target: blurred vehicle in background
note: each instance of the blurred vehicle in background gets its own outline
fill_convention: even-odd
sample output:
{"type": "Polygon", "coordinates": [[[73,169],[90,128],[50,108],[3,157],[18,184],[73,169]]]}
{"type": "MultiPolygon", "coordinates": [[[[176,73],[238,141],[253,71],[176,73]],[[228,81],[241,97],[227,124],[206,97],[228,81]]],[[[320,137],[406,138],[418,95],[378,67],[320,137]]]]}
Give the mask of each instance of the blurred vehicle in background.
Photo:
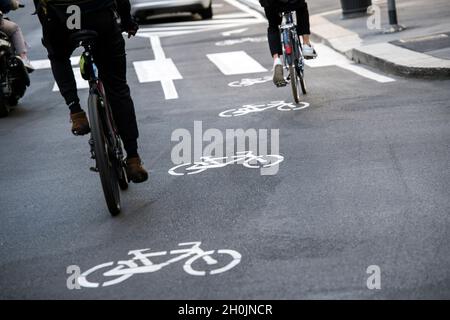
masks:
{"type": "Polygon", "coordinates": [[[160,14],[172,13],[187,12],[194,14],[199,14],[204,19],[211,19],[213,15],[212,8],[212,0],[131,0],[132,9],[131,12],[140,23],[149,17],[160,14]]]}

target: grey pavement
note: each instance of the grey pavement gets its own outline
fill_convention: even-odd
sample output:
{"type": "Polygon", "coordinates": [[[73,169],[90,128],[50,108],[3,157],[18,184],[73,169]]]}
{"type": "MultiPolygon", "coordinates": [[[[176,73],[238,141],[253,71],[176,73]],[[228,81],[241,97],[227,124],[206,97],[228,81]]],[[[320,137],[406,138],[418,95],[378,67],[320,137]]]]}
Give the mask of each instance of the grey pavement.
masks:
{"type": "MultiPolygon", "coordinates": [[[[306,77],[309,93],[301,99],[311,107],[295,111],[267,110],[230,118],[218,117],[223,110],[280,100],[292,102],[290,88],[275,88],[270,81],[246,87],[229,87],[230,82],[270,76],[272,64],[267,44],[256,39],[265,37],[266,25],[264,21],[251,24],[160,38],[166,58],[171,59],[183,78],[174,81],[179,98],[166,100],[160,82],[139,82],[133,62],[155,59],[148,37],[127,40],[128,75],[140,128],[140,153],[151,174],[148,183],[132,186],[122,196],[123,213],[112,219],[104,202],[99,177],[91,171],[87,138],[72,137],[67,110],[60,95],[52,90],[54,83],[50,70],[41,68],[31,75],[32,85],[18,107],[6,118],[0,119],[0,299],[372,299],[450,298],[450,102],[449,80],[433,81],[390,76],[370,67],[356,66],[361,69],[344,69],[338,65],[306,66],[306,77]],[[262,176],[259,171],[235,164],[191,175],[174,176],[167,173],[172,166],[171,152],[176,143],[170,140],[174,131],[183,127],[193,134],[194,121],[202,121],[203,129],[279,129],[280,140],[279,153],[285,157],[276,176],[262,176]],[[84,272],[100,265],[105,272],[118,261],[129,260],[128,251],[147,248],[154,252],[176,250],[179,243],[201,241],[203,250],[229,249],[241,253],[240,263],[224,273],[195,276],[185,271],[183,260],[152,272],[137,274],[117,284],[96,288],[68,289],[67,266],[76,265],[84,272]],[[243,51],[268,71],[243,74],[225,75],[206,55],[243,51]],[[372,265],[380,266],[382,289],[368,290],[366,269],[372,265]],[[373,73],[392,78],[390,82],[374,81],[373,73]],[[216,44],[225,40],[236,40],[225,47],[216,44]],[[225,37],[223,31],[238,32],[225,37]]],[[[39,26],[29,7],[10,16],[21,25],[31,47],[31,60],[45,59],[45,52],[39,43],[39,26]]],[[[215,15],[244,12],[231,2],[215,1],[215,15]]],[[[89,280],[100,282],[118,278],[99,271],[89,276],[89,280]]],[[[190,16],[167,19],[169,23],[196,23],[190,16]]],[[[192,267],[200,270],[209,268],[205,263],[196,260],[192,267]]],[[[230,258],[223,254],[219,263],[228,263],[230,258]]],[[[166,256],[157,256],[154,263],[166,261],[166,256]]],[[[84,88],[79,94],[84,102],[87,94],[84,88]]],[[[157,27],[150,22],[145,28],[157,27]]]]}

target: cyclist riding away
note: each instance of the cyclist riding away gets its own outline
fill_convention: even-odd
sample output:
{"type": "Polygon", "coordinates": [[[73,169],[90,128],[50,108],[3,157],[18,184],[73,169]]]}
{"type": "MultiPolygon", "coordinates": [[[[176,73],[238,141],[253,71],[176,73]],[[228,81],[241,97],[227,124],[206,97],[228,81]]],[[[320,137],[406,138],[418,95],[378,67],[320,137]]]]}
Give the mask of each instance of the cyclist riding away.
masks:
{"type": "Polygon", "coordinates": [[[77,46],[70,41],[70,34],[76,31],[67,29],[67,7],[71,5],[77,5],[81,12],[81,29],[92,30],[99,34],[92,52],[110,104],[115,122],[127,153],[126,168],[128,179],[136,183],[143,182],[148,179],[148,174],[143,165],[138,152],[138,130],[134,106],[126,78],[126,63],[125,42],[122,35],[122,31],[128,32],[128,37],[137,33],[138,26],[134,21],[130,13],[131,7],[129,0],[34,0],[37,13],[43,29],[43,43],[48,52],[53,74],[62,95],[70,110],[70,117],[72,124],[72,131],[74,135],[84,135],[90,132],[89,123],[86,114],[80,105],[75,78],[71,65],[70,57],[77,46]]]}
{"type": "MultiPolygon", "coordinates": [[[[22,32],[19,26],[15,23],[9,20],[3,19],[0,22],[0,31],[4,32],[11,38],[17,55],[22,61],[28,72],[30,73],[34,71],[34,69],[29,60],[27,56],[27,46],[22,32]]],[[[0,0],[0,11],[3,13],[7,13],[12,10],[16,10],[19,8],[20,2],[16,0],[0,0]]]]}
{"type": "Polygon", "coordinates": [[[281,39],[279,27],[282,21],[282,18],[280,14],[283,11],[296,11],[297,27],[297,34],[302,36],[303,41],[302,50],[303,56],[307,59],[312,59],[318,56],[310,41],[310,28],[308,7],[305,0],[259,0],[262,7],[264,7],[266,17],[267,17],[269,25],[268,30],[268,39],[270,51],[274,61],[274,68],[273,81],[275,85],[280,86],[285,84],[285,80],[283,74],[283,67],[281,57],[283,53],[281,43],[281,39]]]}

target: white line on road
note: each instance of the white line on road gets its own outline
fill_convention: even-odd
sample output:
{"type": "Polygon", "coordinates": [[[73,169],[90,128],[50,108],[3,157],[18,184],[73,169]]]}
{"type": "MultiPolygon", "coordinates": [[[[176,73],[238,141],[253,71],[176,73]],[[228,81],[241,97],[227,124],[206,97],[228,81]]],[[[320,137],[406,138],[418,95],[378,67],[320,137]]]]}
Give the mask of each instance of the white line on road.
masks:
{"type": "Polygon", "coordinates": [[[229,30],[231,31],[222,32],[222,35],[225,36],[229,36],[233,34],[243,33],[244,32],[248,30],[248,28],[241,28],[243,29],[229,30]]]}
{"type": "Polygon", "coordinates": [[[315,59],[311,60],[306,60],[306,64],[310,67],[314,68],[317,67],[336,66],[355,73],[363,77],[382,83],[392,82],[396,80],[395,79],[385,76],[379,74],[371,71],[356,64],[352,61],[348,60],[346,57],[325,45],[321,44],[313,44],[317,50],[319,56],[315,59]]]}
{"type": "Polygon", "coordinates": [[[235,52],[230,52],[211,54],[207,55],[208,59],[214,63],[224,75],[229,75],[244,74],[251,73],[266,72],[267,70],[260,64],[250,56],[244,51],[233,51],[235,52]]]}
{"type": "Polygon", "coordinates": [[[257,19],[257,20],[264,21],[266,20],[264,16],[255,10],[254,10],[243,4],[235,0],[224,0],[224,1],[233,6],[251,15],[257,19]]]}
{"type": "Polygon", "coordinates": [[[213,20],[224,19],[228,19],[243,18],[247,18],[251,16],[247,13],[228,13],[226,14],[214,15],[213,20]]]}
{"type": "Polygon", "coordinates": [[[163,50],[161,44],[159,37],[153,36],[150,38],[151,45],[154,53],[154,56],[155,60],[165,59],[165,55],[163,50]]]}

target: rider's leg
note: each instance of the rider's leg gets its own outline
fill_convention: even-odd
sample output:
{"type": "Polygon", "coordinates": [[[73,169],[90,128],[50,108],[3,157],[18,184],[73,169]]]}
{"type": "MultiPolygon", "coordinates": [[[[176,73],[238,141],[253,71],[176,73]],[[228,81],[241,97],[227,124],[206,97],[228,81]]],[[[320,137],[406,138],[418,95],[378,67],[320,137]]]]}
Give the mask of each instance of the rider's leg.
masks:
{"type": "Polygon", "coordinates": [[[22,60],[25,66],[29,72],[35,71],[29,60],[27,56],[27,46],[22,32],[19,26],[15,23],[11,21],[3,19],[0,25],[0,30],[1,30],[11,37],[16,53],[22,60]]]}
{"type": "Polygon", "coordinates": [[[297,33],[302,36],[303,42],[303,55],[307,58],[313,58],[317,56],[317,54],[310,41],[310,29],[309,14],[307,2],[303,0],[301,0],[298,9],[296,10],[297,26],[297,33]]]}
{"type": "Polygon", "coordinates": [[[130,93],[130,89],[127,83],[126,72],[127,67],[126,62],[125,43],[120,29],[115,19],[110,10],[104,10],[91,15],[85,15],[85,21],[82,21],[88,29],[96,30],[99,34],[95,48],[94,55],[96,59],[99,75],[103,82],[105,89],[119,133],[123,141],[125,150],[127,154],[127,173],[130,180],[137,183],[142,182],[148,179],[148,174],[142,165],[138,152],[138,145],[137,140],[139,135],[136,118],[134,104],[130,93]]]}
{"type": "Polygon", "coordinates": [[[281,23],[281,16],[275,8],[265,7],[264,10],[269,23],[268,30],[268,39],[270,51],[274,61],[273,76],[273,81],[275,85],[279,86],[285,84],[285,80],[283,74],[283,70],[281,58],[282,54],[281,39],[279,28],[279,26],[281,23]]]}
{"type": "Polygon", "coordinates": [[[68,40],[69,38],[64,25],[61,26],[56,19],[49,19],[39,15],[43,31],[43,44],[47,49],[53,75],[58,86],[61,94],[64,98],[70,110],[70,116],[72,124],[72,132],[76,135],[83,135],[90,132],[89,123],[86,114],[81,108],[79,98],[77,94],[77,87],[71,64],[70,57],[74,49],[68,40]]]}

